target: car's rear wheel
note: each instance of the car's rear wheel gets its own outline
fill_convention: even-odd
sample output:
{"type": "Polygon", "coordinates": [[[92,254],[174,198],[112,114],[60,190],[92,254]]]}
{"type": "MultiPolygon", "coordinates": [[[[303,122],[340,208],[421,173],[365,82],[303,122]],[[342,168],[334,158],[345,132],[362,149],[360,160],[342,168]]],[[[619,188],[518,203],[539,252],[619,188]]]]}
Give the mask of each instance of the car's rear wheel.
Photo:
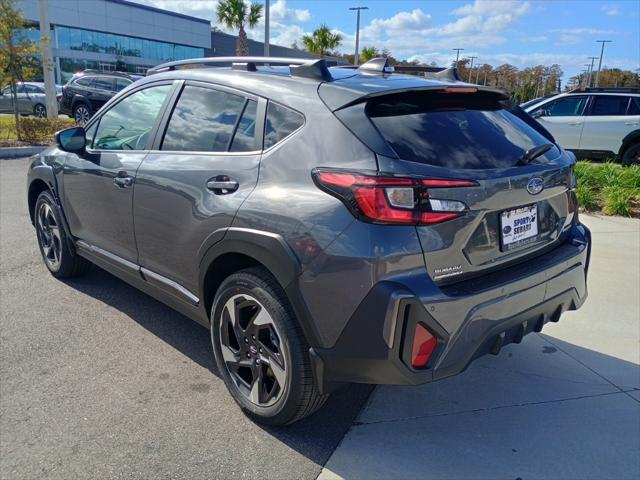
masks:
{"type": "Polygon", "coordinates": [[[64,278],[76,276],[85,273],[91,265],[89,261],[77,255],[70,249],[62,223],[60,212],[52,196],[49,191],[43,191],[37,199],[34,212],[35,225],[39,248],[45,264],[52,275],[59,278],[64,278]]]}
{"type": "Polygon", "coordinates": [[[77,125],[84,126],[88,122],[91,117],[91,111],[89,107],[85,103],[80,103],[75,106],[73,111],[74,115],[74,119],[77,125]]]}
{"type": "Polygon", "coordinates": [[[45,106],[41,104],[36,104],[33,109],[34,115],[36,117],[41,118],[45,118],[47,114],[45,106]]]}
{"type": "Polygon", "coordinates": [[[275,279],[263,268],[253,268],[238,272],[228,277],[219,288],[212,309],[211,335],[217,366],[231,394],[245,413],[258,422],[273,425],[285,425],[296,421],[312,413],[323,405],[328,395],[319,394],[313,378],[308,345],[298,324],[284,292],[275,279]]]}
{"type": "Polygon", "coordinates": [[[624,152],[622,156],[622,164],[627,165],[640,164],[640,141],[627,147],[624,152]]]}

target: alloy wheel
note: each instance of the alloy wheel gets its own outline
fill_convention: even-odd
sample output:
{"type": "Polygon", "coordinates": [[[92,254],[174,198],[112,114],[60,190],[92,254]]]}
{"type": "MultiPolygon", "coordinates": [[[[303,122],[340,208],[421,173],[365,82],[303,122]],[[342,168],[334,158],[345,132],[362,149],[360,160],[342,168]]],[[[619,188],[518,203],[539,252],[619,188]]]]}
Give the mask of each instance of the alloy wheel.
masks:
{"type": "Polygon", "coordinates": [[[285,388],[288,371],[286,363],[285,346],[280,333],[272,317],[263,305],[255,298],[247,294],[237,294],[230,298],[223,307],[220,320],[220,344],[224,365],[238,390],[249,402],[262,407],[272,406],[282,395],[285,388]]]}
{"type": "Polygon", "coordinates": [[[84,126],[87,123],[91,116],[89,111],[87,107],[83,105],[79,105],[75,110],[74,117],[76,124],[80,126],[84,126]]]}
{"type": "Polygon", "coordinates": [[[39,118],[45,118],[47,114],[46,111],[46,107],[45,107],[42,105],[39,104],[34,107],[34,115],[39,118]]]}
{"type": "Polygon", "coordinates": [[[60,267],[62,248],[62,240],[60,232],[60,227],[57,222],[53,211],[50,205],[46,203],[42,203],[39,208],[37,214],[37,235],[39,243],[43,253],[44,258],[47,264],[52,271],[57,271],[60,267]]]}

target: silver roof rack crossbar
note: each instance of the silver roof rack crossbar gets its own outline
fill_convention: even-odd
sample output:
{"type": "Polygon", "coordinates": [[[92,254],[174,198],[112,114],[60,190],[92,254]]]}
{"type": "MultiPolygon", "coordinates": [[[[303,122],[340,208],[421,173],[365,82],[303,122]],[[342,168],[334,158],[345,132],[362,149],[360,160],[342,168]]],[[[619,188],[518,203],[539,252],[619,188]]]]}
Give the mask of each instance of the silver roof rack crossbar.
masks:
{"type": "Polygon", "coordinates": [[[287,66],[291,67],[291,75],[301,77],[319,79],[327,81],[332,79],[325,60],[321,59],[287,58],[288,57],[239,56],[234,57],[217,57],[199,58],[168,62],[152,68],[147,71],[147,75],[169,71],[184,69],[228,66],[230,64],[232,68],[237,70],[256,71],[256,65],[287,66]]]}
{"type": "Polygon", "coordinates": [[[423,73],[425,77],[439,80],[454,81],[463,81],[457,69],[453,67],[449,68],[444,67],[424,66],[392,66],[388,63],[388,59],[384,57],[376,57],[361,65],[358,70],[369,73],[389,74],[395,72],[399,73],[418,72],[423,73]]]}

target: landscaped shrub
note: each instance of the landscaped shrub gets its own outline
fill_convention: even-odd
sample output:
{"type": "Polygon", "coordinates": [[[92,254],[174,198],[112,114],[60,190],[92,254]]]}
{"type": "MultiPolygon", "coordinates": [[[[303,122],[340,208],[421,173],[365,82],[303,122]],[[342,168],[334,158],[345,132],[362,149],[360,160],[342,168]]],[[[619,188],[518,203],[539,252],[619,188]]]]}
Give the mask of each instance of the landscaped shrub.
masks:
{"type": "Polygon", "coordinates": [[[576,164],[575,169],[577,180],[576,193],[580,207],[588,211],[600,211],[610,215],[637,216],[640,212],[640,165],[634,165],[626,167],[612,162],[596,163],[581,161],[576,164]]]}
{"type": "Polygon", "coordinates": [[[74,124],[73,120],[64,118],[52,119],[29,117],[20,119],[18,139],[24,142],[34,144],[46,144],[52,142],[55,132],[73,126],[74,124]]]}

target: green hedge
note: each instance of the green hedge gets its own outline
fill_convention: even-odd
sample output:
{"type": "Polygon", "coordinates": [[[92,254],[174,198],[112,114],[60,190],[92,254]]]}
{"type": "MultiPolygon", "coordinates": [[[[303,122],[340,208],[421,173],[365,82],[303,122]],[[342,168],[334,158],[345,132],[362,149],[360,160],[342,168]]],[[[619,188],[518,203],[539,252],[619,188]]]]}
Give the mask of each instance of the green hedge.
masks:
{"type": "Polygon", "coordinates": [[[19,128],[19,133],[18,138],[22,141],[29,143],[48,143],[53,141],[53,136],[57,131],[74,126],[73,120],[64,118],[52,119],[28,117],[20,119],[19,128]]]}
{"type": "Polygon", "coordinates": [[[640,212],[640,165],[635,165],[624,167],[620,164],[608,162],[602,163],[594,163],[586,161],[581,161],[576,164],[575,170],[577,179],[576,192],[580,206],[587,211],[599,211],[608,215],[637,216],[640,212]]]}

